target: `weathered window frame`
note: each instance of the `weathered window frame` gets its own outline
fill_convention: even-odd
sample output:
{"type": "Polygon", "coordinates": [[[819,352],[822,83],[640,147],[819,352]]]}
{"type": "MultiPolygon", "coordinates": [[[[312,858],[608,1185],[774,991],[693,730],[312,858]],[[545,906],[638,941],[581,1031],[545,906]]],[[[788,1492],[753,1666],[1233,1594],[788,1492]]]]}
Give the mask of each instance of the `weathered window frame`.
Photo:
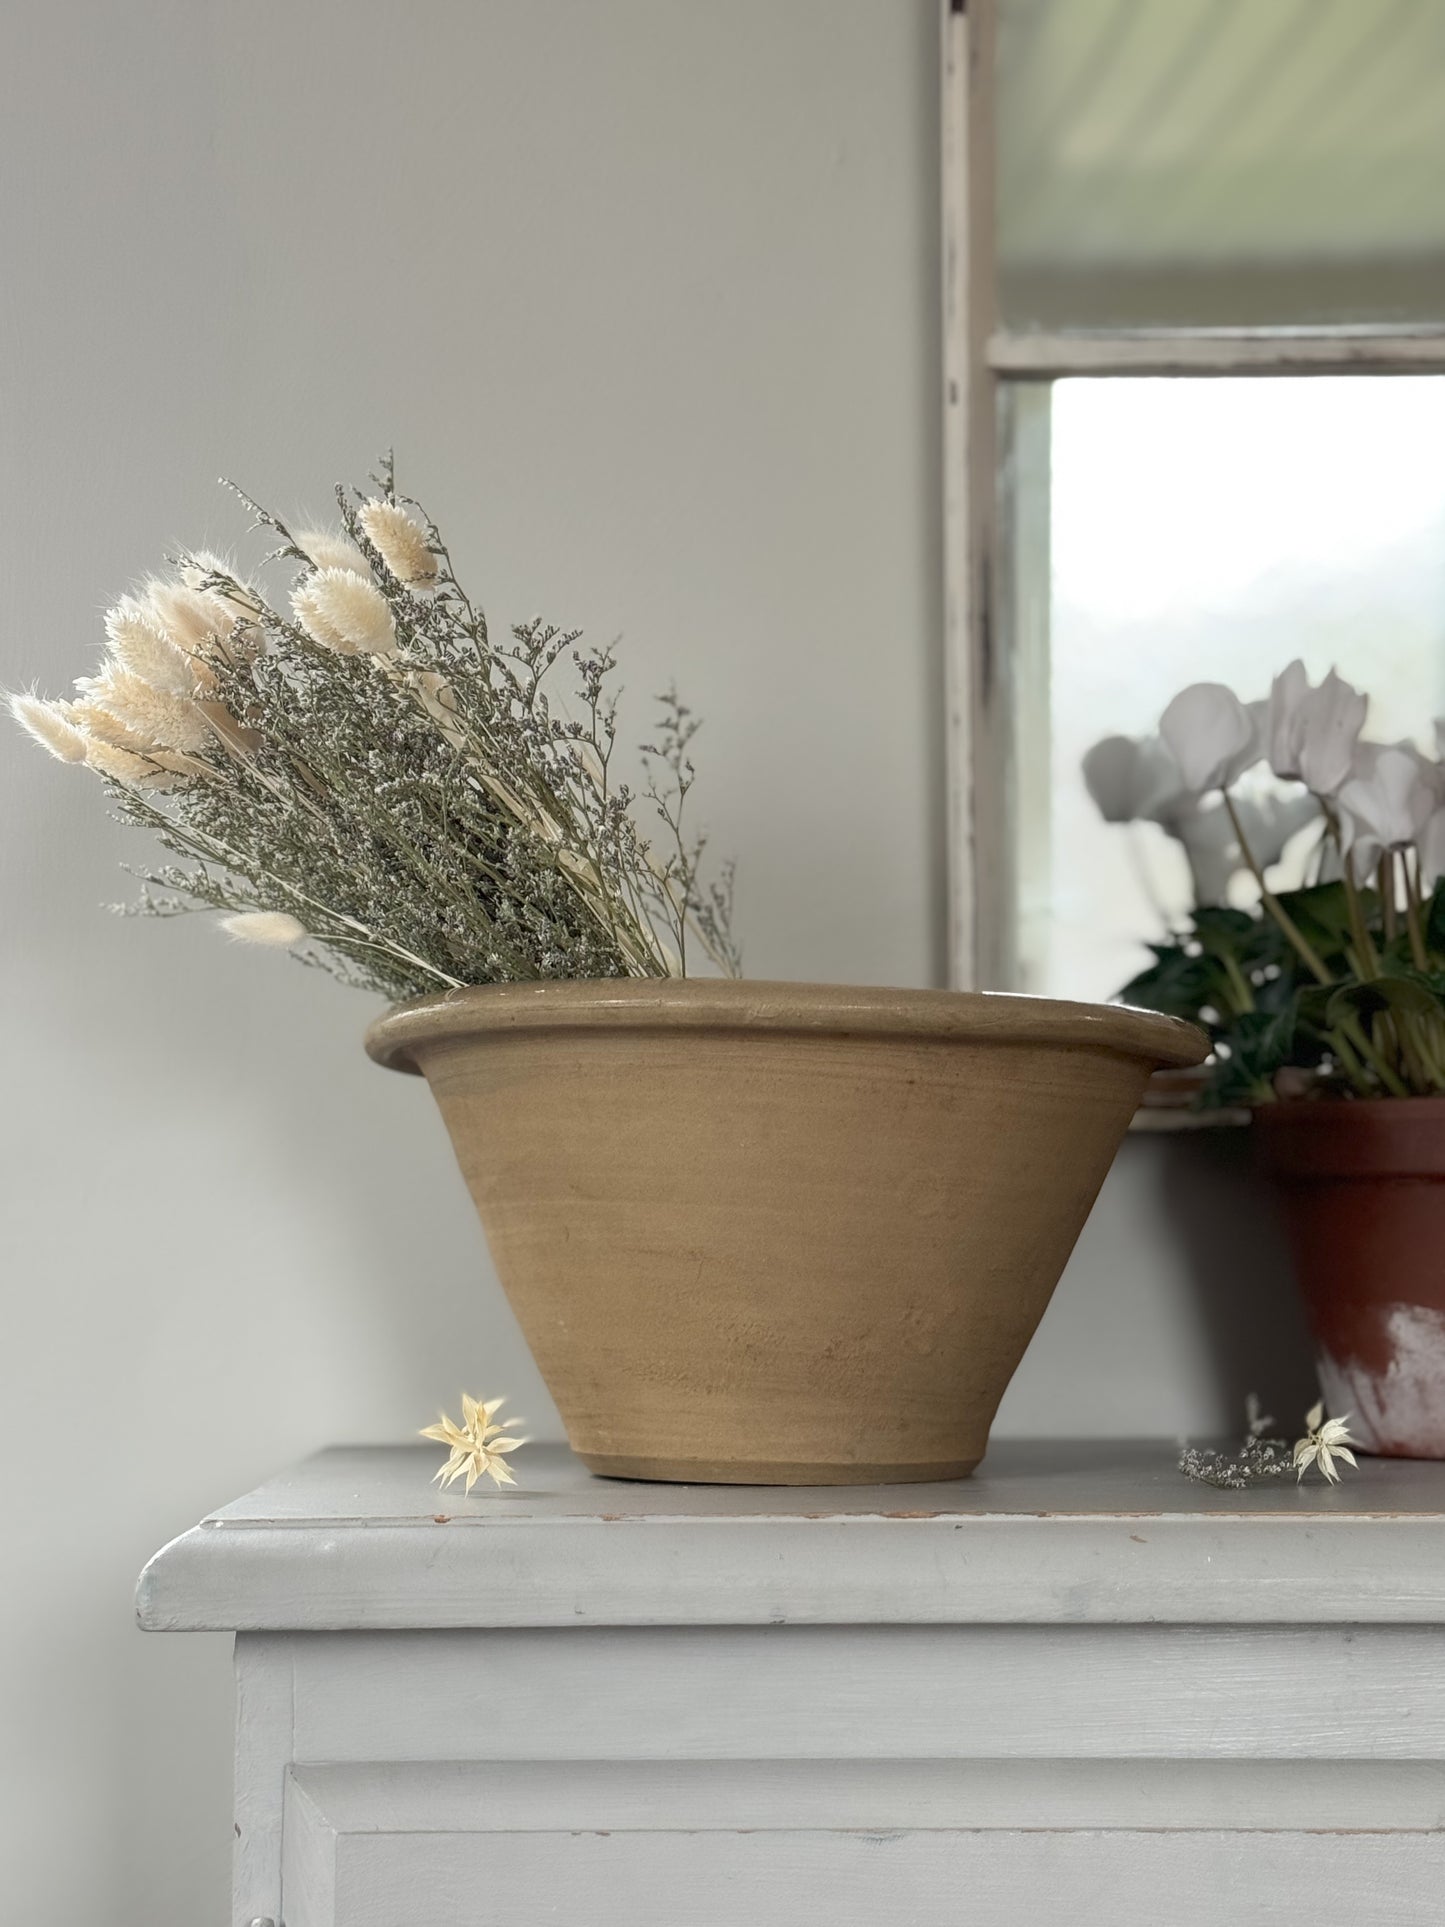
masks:
{"type": "Polygon", "coordinates": [[[1184,329],[1015,333],[999,325],[994,230],[994,65],[1000,0],[941,0],[944,425],[944,523],[949,982],[956,988],[1009,989],[1019,987],[1019,850],[1047,819],[1047,757],[1020,758],[1020,741],[1046,742],[1048,687],[1047,615],[1016,594],[1019,566],[1048,541],[1016,480],[1021,471],[1036,473],[1048,447],[1047,384],[1063,376],[1445,373],[1445,327],[1184,329]],[[1042,703],[1045,735],[1036,734],[1042,703]]]}

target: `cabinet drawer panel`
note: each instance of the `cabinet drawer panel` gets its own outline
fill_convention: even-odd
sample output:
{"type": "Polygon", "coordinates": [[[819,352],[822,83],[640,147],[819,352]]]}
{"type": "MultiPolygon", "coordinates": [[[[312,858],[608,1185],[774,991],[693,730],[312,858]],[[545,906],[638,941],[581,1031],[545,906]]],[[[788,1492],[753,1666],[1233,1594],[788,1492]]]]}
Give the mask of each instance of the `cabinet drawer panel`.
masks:
{"type": "Polygon", "coordinates": [[[1384,1927],[1439,1927],[1439,1895],[1445,1887],[1445,1837],[1437,1833],[1068,1832],[916,1831],[883,1832],[787,1831],[352,1835],[338,1838],[331,1891],[286,1896],[286,1927],[427,1927],[463,1919],[475,1927],[834,1927],[1016,1927],[1023,1921],[1065,1917],[1077,1927],[1214,1927],[1224,1920],[1360,1919],[1384,1927]]]}
{"type": "Polygon", "coordinates": [[[578,1629],[298,1635],[278,1645],[294,1685],[294,1755],[298,1762],[392,1759],[705,1759],[777,1757],[1140,1758],[1445,1759],[1445,1632],[1435,1627],[905,1627],[578,1629]]]}

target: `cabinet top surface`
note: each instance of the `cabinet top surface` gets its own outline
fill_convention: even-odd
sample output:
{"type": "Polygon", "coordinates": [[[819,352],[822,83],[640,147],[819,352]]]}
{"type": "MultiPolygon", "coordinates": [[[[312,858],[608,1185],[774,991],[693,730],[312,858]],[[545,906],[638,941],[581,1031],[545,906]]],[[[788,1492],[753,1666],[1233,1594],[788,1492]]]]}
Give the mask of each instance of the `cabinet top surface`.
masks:
{"type": "Polygon", "coordinates": [[[445,1450],[425,1444],[329,1447],[210,1515],[204,1524],[224,1529],[269,1524],[433,1523],[442,1515],[457,1525],[637,1522],[659,1527],[676,1522],[792,1521],[800,1528],[836,1518],[886,1520],[1148,1516],[1274,1519],[1309,1517],[1319,1522],[1424,1515],[1445,1523],[1445,1463],[1362,1457],[1357,1471],[1333,1488],[1315,1475],[1301,1483],[1291,1474],[1238,1491],[1216,1488],[1179,1474],[1177,1446],[1162,1440],[1092,1441],[1001,1441],[970,1478],[936,1483],[812,1488],[655,1483],[595,1477],[560,1443],[529,1444],[513,1461],[516,1486],[498,1488],[485,1479],[464,1496],[460,1482],[444,1491],[432,1481],[445,1450]]]}
{"type": "Polygon", "coordinates": [[[147,1628],[324,1629],[513,1625],[801,1623],[1445,1620],[1445,1464],[1365,1458],[1340,1487],[1285,1477],[1235,1493],[1184,1479],[1168,1441],[1000,1442],[972,1478],[940,1484],[812,1489],[649,1484],[594,1478],[561,1445],[532,1444],[515,1458],[516,1487],[439,1490],[430,1480],[441,1455],[425,1445],[337,1447],[319,1453],[216,1512],[155,1556],[139,1582],[139,1619],[147,1628]]]}

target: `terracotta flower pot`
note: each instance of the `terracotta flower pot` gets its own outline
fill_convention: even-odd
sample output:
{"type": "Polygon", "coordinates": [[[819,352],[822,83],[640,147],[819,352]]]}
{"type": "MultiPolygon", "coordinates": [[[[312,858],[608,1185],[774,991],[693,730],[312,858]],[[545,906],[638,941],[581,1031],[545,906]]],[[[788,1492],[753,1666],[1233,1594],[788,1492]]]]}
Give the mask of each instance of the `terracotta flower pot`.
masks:
{"type": "Polygon", "coordinates": [[[480,987],[401,1004],[372,1026],[366,1046],[376,1061],[427,1076],[484,1225],[498,1272],[579,1457],[596,1473],[663,1480],[797,1484],[924,1480],[966,1475],[982,1456],[998,1401],[1039,1321],[1153,1067],[1199,1061],[1207,1044],[1191,1026],[1150,1013],[1015,997],[744,982],[630,981],[480,987]]]}
{"type": "Polygon", "coordinates": [[[1298,1277],[1312,1326],[1323,1395],[1334,1416],[1351,1415],[1351,1433],[1371,1452],[1404,1457],[1445,1458],[1445,1098],[1367,1100],[1318,1100],[1260,1106],[1254,1117],[1261,1162],[1281,1189],[1298,1277]]]}

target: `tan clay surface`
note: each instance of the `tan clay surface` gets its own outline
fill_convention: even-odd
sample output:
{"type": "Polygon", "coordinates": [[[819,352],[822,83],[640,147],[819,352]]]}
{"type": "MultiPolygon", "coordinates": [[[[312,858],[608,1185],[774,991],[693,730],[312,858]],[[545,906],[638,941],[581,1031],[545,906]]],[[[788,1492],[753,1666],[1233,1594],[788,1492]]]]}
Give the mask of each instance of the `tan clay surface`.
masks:
{"type": "Polygon", "coordinates": [[[1256,1109],[1254,1127],[1260,1160],[1280,1188],[1300,1285],[1315,1338],[1321,1389],[1332,1417],[1346,1417],[1353,1440],[1368,1451],[1404,1457],[1445,1458],[1445,1108],[1445,1098],[1327,1099],[1263,1105],[1256,1109]]]}
{"type": "Polygon", "coordinates": [[[983,1455],[994,1410],[1043,1312],[1152,1069],[1200,1061],[1206,1041],[1193,1027],[1151,1013],[1013,997],[781,984],[635,981],[477,987],[401,1005],[374,1024],[366,1043],[376,1061],[425,1073],[442,1111],[501,1278],[577,1452],[594,1472],[653,1479],[808,1484],[934,1479],[967,1474],[983,1455]]]}

